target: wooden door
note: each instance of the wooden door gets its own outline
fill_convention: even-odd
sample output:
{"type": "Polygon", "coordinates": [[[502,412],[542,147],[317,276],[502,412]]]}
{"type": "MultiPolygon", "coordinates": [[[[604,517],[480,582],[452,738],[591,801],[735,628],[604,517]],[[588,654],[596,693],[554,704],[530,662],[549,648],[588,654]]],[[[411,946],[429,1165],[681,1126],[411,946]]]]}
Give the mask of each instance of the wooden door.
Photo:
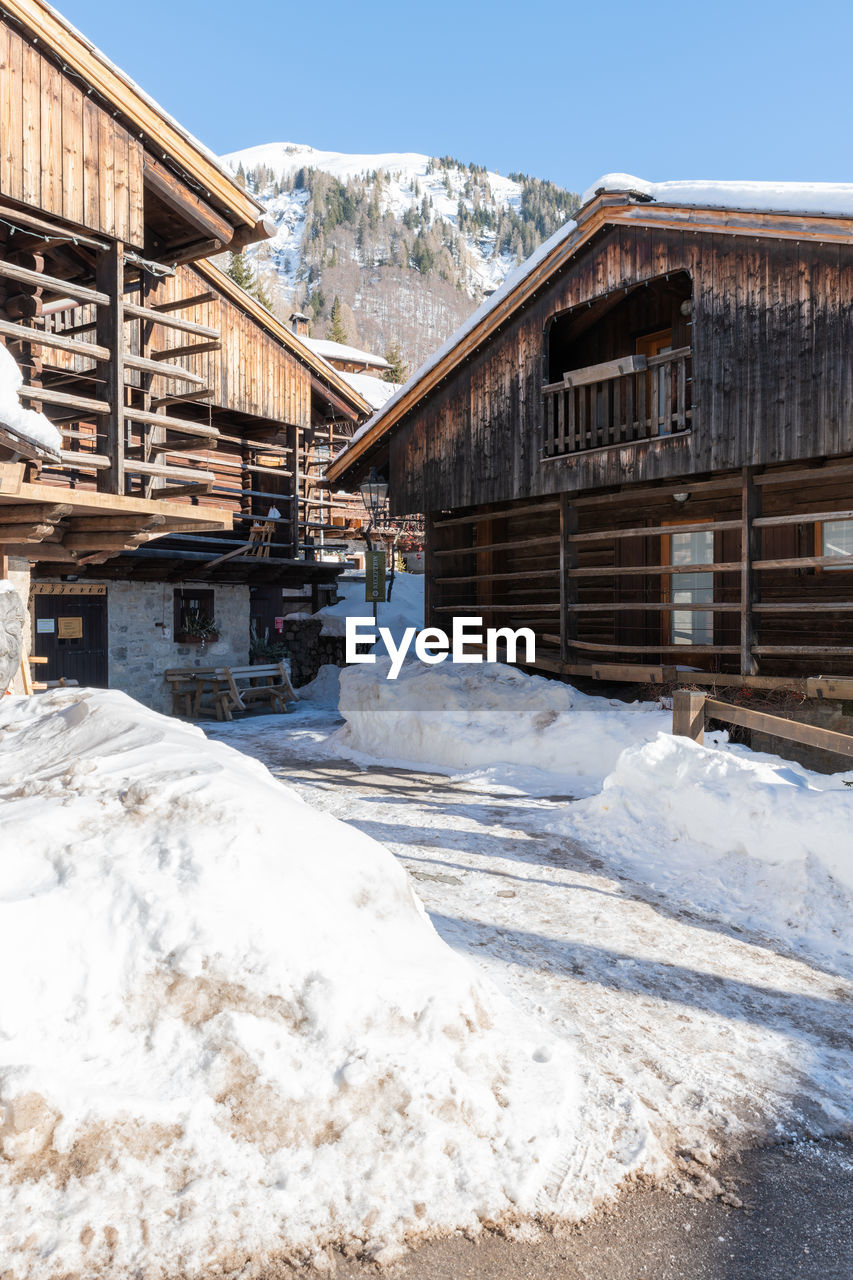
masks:
{"type": "Polygon", "coordinates": [[[48,658],[47,664],[38,666],[37,678],[41,680],[74,679],[82,686],[108,688],[108,665],[107,596],[35,595],[33,654],[48,658]]]}
{"type": "MultiPolygon", "coordinates": [[[[649,420],[649,430],[651,435],[666,435],[671,433],[672,423],[663,417],[663,409],[665,402],[665,382],[667,371],[662,365],[649,370],[646,375],[646,410],[649,420]]],[[[673,348],[673,338],[672,329],[665,329],[637,338],[635,345],[635,353],[649,358],[670,352],[673,348]]]]}

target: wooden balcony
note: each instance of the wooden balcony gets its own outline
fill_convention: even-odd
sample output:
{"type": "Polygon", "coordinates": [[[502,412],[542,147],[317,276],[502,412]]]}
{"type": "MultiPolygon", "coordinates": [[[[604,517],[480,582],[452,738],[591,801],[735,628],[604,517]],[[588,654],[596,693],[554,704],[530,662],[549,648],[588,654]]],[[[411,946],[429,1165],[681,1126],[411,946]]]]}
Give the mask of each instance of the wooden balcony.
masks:
{"type": "Polygon", "coordinates": [[[692,354],[690,346],[651,357],[633,355],[565,373],[562,381],[543,386],[544,428],[543,460],[683,433],[690,429],[692,418],[692,354]]]}

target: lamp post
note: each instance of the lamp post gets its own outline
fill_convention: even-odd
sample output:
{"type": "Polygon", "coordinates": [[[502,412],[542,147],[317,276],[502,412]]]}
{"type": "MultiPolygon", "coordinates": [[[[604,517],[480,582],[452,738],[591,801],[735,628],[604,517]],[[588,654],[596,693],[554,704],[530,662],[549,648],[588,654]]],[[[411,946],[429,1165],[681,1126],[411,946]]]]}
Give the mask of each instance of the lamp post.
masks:
{"type": "MultiPolygon", "coordinates": [[[[389,485],[382,477],[378,476],[375,467],[372,466],[368,477],[359,487],[363,503],[368,516],[368,524],[364,535],[369,552],[374,550],[371,539],[371,531],[377,524],[379,515],[384,512],[387,501],[389,485]]],[[[373,613],[375,622],[378,616],[378,604],[374,597],[373,604],[373,613]]]]}

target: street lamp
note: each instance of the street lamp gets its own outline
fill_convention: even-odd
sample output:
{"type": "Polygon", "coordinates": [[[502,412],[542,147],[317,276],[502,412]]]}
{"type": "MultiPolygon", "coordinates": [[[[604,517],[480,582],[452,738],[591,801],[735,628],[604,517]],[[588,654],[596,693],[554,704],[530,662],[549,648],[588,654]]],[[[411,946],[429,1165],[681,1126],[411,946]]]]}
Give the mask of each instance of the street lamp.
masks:
{"type": "Polygon", "coordinates": [[[363,503],[369,517],[368,531],[377,524],[377,519],[380,513],[384,511],[387,500],[389,485],[382,477],[378,476],[375,467],[372,466],[368,477],[359,487],[363,503]]]}

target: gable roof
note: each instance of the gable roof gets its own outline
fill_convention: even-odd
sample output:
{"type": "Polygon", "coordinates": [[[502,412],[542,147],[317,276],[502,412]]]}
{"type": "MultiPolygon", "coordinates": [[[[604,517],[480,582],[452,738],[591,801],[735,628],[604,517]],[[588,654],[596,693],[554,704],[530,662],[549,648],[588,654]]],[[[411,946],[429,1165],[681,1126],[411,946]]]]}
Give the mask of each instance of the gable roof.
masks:
{"type": "Polygon", "coordinates": [[[185,129],[45,0],[3,0],[4,12],[27,31],[36,36],[41,47],[55,56],[100,96],[107,100],[142,139],[143,145],[160,159],[166,156],[184,172],[225,215],[235,227],[251,233],[242,237],[244,243],[274,235],[274,227],[264,225],[265,209],[237,184],[213,153],[185,129]]]}
{"type": "Polygon", "coordinates": [[[392,429],[462,363],[489,341],[510,318],[605,225],[642,225],[714,231],[718,233],[840,242],[853,245],[853,183],[666,182],[654,184],[628,174],[607,174],[585,191],[579,212],[536,250],[456,331],[353,436],[347,447],[327,466],[326,475],[332,483],[342,480],[392,429]]]}
{"type": "Polygon", "coordinates": [[[334,393],[347,403],[358,417],[364,417],[370,414],[373,407],[347,380],[345,376],[309,347],[288,327],[278,319],[223,271],[209,261],[200,261],[192,264],[192,269],[204,277],[287,349],[334,393]]]}

